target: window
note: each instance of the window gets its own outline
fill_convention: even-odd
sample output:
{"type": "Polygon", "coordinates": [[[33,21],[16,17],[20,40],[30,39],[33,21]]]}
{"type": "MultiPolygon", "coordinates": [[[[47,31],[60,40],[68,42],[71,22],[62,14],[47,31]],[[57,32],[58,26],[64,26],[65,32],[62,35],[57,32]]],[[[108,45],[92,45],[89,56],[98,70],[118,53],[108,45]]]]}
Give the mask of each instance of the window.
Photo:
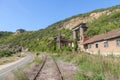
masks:
{"type": "Polygon", "coordinates": [[[88,46],[89,49],[93,47],[92,46],[90,43],[88,46]]]}
{"type": "Polygon", "coordinates": [[[98,44],[95,44],[96,48],[98,48],[98,44]]]}
{"type": "Polygon", "coordinates": [[[119,46],[120,46],[120,39],[117,39],[116,41],[116,45],[119,46]]]}
{"type": "Polygon", "coordinates": [[[109,41],[104,41],[104,45],[105,49],[107,47],[109,47],[108,42],[109,41]]]}

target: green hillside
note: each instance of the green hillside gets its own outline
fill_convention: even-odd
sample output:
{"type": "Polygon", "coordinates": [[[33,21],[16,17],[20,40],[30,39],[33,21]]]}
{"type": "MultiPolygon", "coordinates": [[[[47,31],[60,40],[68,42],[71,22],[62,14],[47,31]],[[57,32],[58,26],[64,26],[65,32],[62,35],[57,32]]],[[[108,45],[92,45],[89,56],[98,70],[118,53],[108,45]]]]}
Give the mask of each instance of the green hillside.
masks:
{"type": "Polygon", "coordinates": [[[0,34],[0,38],[2,38],[10,36],[12,33],[13,32],[7,32],[1,31],[0,34]]]}
{"type": "Polygon", "coordinates": [[[110,15],[104,15],[99,18],[100,19],[95,20],[92,22],[88,23],[89,28],[88,29],[86,33],[88,36],[93,36],[99,34],[101,34],[107,31],[107,32],[112,30],[115,29],[120,28],[120,11],[116,11],[118,12],[114,12],[110,15]]]}
{"type": "Polygon", "coordinates": [[[40,30],[31,32],[25,32],[19,35],[15,35],[11,34],[12,35],[5,38],[1,38],[0,40],[0,44],[9,45],[10,48],[15,46],[18,45],[22,45],[26,48],[27,48],[31,51],[44,51],[50,49],[47,47],[49,42],[53,40],[53,38],[51,37],[56,36],[60,31],[62,35],[63,33],[63,37],[67,39],[69,39],[69,36],[73,33],[69,30],[65,30],[67,29],[62,30],[52,29],[44,29],[40,30]]]}
{"type": "MultiPolygon", "coordinates": [[[[64,23],[68,21],[77,17],[83,17],[83,18],[88,16],[91,14],[89,13],[97,12],[106,11],[104,10],[114,11],[116,9],[120,9],[120,5],[116,5],[118,6],[114,6],[110,8],[94,10],[94,11],[83,14],[79,14],[58,22],[56,22],[56,23],[49,26],[47,28],[36,31],[28,31],[23,33],[19,35],[14,35],[13,33],[9,32],[10,33],[6,32],[0,32],[0,44],[3,45],[9,45],[9,47],[13,47],[17,45],[22,45],[26,48],[27,48],[31,51],[41,51],[52,50],[52,45],[50,48],[48,44],[48,43],[52,41],[53,40],[52,37],[57,35],[57,34],[61,33],[63,37],[67,39],[72,40],[72,32],[71,30],[62,28],[64,23]]],[[[104,33],[105,31],[109,31],[114,29],[119,28],[120,24],[120,11],[115,11],[117,12],[113,12],[109,15],[105,14],[103,15],[99,18],[87,23],[88,29],[86,32],[86,35],[90,36],[90,37],[95,35],[104,33]]]]}

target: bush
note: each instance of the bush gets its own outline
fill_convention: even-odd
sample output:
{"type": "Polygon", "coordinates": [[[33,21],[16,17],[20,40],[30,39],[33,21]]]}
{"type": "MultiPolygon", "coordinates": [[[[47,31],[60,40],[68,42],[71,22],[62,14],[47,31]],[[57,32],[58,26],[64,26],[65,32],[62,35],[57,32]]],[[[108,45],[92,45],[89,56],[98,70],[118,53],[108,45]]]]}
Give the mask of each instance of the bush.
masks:
{"type": "Polygon", "coordinates": [[[7,57],[12,56],[13,52],[8,50],[0,50],[0,58],[3,57],[7,57]]]}
{"type": "Polygon", "coordinates": [[[77,51],[78,47],[77,40],[74,40],[74,50],[77,51]]]}

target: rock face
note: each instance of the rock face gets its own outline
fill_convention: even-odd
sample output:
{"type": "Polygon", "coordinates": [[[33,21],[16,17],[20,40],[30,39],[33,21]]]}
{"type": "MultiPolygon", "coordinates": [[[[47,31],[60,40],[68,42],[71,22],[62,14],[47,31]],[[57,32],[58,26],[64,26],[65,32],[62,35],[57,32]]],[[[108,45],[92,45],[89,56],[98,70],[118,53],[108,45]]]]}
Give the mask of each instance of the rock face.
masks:
{"type": "Polygon", "coordinates": [[[21,29],[17,29],[15,33],[17,35],[22,33],[26,31],[27,30],[21,29]]]}
{"type": "Polygon", "coordinates": [[[112,11],[108,10],[101,11],[97,12],[92,12],[88,15],[87,16],[83,16],[79,17],[81,16],[77,17],[76,17],[67,21],[66,21],[63,23],[61,23],[62,27],[60,28],[70,29],[74,28],[76,26],[81,23],[86,23],[91,22],[96,19],[97,19],[103,15],[106,14],[104,15],[109,15],[114,12],[116,11],[120,11],[120,9],[116,9],[112,11]]]}

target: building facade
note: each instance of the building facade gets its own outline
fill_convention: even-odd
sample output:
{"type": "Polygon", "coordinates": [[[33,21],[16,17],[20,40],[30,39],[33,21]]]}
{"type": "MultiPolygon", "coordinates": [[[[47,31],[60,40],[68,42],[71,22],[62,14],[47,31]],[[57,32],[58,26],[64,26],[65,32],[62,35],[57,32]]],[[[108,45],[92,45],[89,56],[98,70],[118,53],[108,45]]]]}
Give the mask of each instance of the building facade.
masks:
{"type": "Polygon", "coordinates": [[[84,22],[84,26],[82,22],[82,24],[79,24],[79,25],[74,28],[73,27],[74,39],[75,39],[77,38],[75,34],[76,33],[78,35],[75,31],[75,28],[78,29],[79,29],[80,33],[80,39],[78,41],[78,46],[80,51],[83,51],[88,52],[92,54],[96,54],[109,55],[109,54],[120,55],[120,27],[119,29],[104,33],[104,34],[94,36],[90,38],[88,38],[88,37],[84,35],[85,30],[86,32],[87,27],[86,27],[84,22]]]}

